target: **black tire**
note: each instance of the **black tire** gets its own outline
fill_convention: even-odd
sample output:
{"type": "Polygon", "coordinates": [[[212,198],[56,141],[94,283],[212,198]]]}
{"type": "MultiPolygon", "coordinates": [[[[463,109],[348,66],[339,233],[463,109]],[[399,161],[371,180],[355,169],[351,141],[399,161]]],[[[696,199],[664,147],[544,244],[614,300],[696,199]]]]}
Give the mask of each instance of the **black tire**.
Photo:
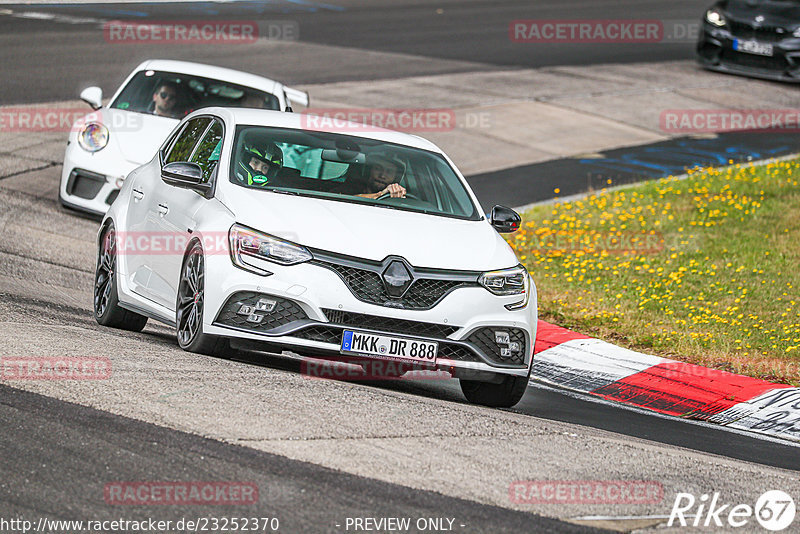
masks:
{"type": "Polygon", "coordinates": [[[529,380],[529,373],[526,377],[506,375],[500,383],[493,383],[462,379],[459,380],[462,392],[470,403],[492,407],[505,408],[512,407],[518,403],[526,392],[529,380]]]}
{"type": "Polygon", "coordinates": [[[94,315],[96,320],[100,325],[137,332],[142,330],[146,325],[148,318],[120,307],[118,297],[116,272],[117,262],[115,231],[113,225],[108,225],[100,240],[94,287],[94,315]]]}
{"type": "Polygon", "coordinates": [[[185,257],[182,265],[176,303],[176,324],[178,345],[183,349],[189,352],[218,356],[222,356],[231,349],[227,339],[203,333],[202,321],[204,308],[204,255],[202,247],[198,242],[194,242],[185,257]]]}

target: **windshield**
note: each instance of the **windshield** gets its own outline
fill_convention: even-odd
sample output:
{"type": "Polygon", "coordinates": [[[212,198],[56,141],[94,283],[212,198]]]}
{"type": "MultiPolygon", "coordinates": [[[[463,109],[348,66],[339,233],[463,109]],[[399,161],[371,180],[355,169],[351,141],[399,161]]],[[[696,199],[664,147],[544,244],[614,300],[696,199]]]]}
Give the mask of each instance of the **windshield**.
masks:
{"type": "Polygon", "coordinates": [[[231,182],[244,187],[324,198],[339,201],[354,202],[437,215],[478,220],[480,215],[464,185],[446,160],[438,154],[405,146],[345,135],[256,126],[238,126],[231,165],[231,182]]]}
{"type": "Polygon", "coordinates": [[[273,110],[280,110],[280,103],[275,95],[259,90],[222,81],[184,74],[149,70],[137,72],[111,105],[112,108],[176,118],[180,118],[197,109],[214,106],[259,108],[273,110]]]}

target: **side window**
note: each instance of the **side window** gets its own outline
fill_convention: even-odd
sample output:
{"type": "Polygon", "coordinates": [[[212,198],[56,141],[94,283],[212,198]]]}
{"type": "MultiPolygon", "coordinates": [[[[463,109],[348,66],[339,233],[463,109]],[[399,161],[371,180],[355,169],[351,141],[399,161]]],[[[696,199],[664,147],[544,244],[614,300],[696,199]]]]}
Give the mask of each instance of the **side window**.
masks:
{"type": "Polygon", "coordinates": [[[201,140],[191,157],[190,161],[199,164],[203,171],[203,181],[208,182],[219,160],[222,146],[223,128],[220,122],[215,120],[204,136],[201,140]]]}
{"type": "Polygon", "coordinates": [[[180,161],[188,161],[194,147],[200,137],[212,119],[205,117],[198,117],[188,122],[173,146],[165,161],[166,163],[170,163],[180,161]]]}
{"type": "Polygon", "coordinates": [[[164,161],[166,161],[166,156],[175,142],[176,138],[185,130],[186,125],[184,125],[178,129],[171,135],[166,143],[162,147],[161,152],[161,156],[164,161]]]}

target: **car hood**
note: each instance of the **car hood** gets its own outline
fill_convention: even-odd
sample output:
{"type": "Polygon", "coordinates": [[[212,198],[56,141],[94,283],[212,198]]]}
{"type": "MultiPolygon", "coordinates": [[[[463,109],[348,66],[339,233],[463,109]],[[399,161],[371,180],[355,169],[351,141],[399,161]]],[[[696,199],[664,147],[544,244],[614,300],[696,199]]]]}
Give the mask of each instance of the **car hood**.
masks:
{"type": "Polygon", "coordinates": [[[175,119],[111,108],[103,108],[101,122],[109,129],[109,143],[115,146],[124,159],[138,166],[151,160],[153,156],[180,120],[175,119]]]}
{"type": "Polygon", "coordinates": [[[800,2],[786,0],[782,1],[778,0],[729,0],[722,5],[725,12],[735,20],[752,23],[756,16],[762,15],[765,19],[759,23],[766,26],[779,26],[792,29],[800,26],[800,2]]]}
{"type": "Polygon", "coordinates": [[[510,267],[519,263],[511,248],[487,221],[471,221],[338,201],[296,196],[249,189],[233,186],[224,199],[239,223],[311,248],[362,258],[379,261],[390,255],[401,256],[414,266],[458,270],[484,271],[510,267]]]}

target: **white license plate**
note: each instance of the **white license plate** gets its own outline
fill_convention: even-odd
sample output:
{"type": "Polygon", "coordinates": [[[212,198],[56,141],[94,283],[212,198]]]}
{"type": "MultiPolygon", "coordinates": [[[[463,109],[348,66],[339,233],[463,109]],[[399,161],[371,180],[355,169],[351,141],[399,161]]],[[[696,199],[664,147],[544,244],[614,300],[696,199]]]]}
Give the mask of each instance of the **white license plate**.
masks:
{"type": "Polygon", "coordinates": [[[751,41],[745,41],[737,39],[734,39],[733,44],[733,49],[737,51],[752,54],[766,56],[773,56],[773,44],[761,43],[757,41],[749,40],[751,41]]]}
{"type": "Polygon", "coordinates": [[[372,334],[354,331],[344,331],[341,349],[341,353],[373,356],[381,358],[396,359],[430,363],[435,363],[438,349],[438,343],[402,338],[372,334]]]}

